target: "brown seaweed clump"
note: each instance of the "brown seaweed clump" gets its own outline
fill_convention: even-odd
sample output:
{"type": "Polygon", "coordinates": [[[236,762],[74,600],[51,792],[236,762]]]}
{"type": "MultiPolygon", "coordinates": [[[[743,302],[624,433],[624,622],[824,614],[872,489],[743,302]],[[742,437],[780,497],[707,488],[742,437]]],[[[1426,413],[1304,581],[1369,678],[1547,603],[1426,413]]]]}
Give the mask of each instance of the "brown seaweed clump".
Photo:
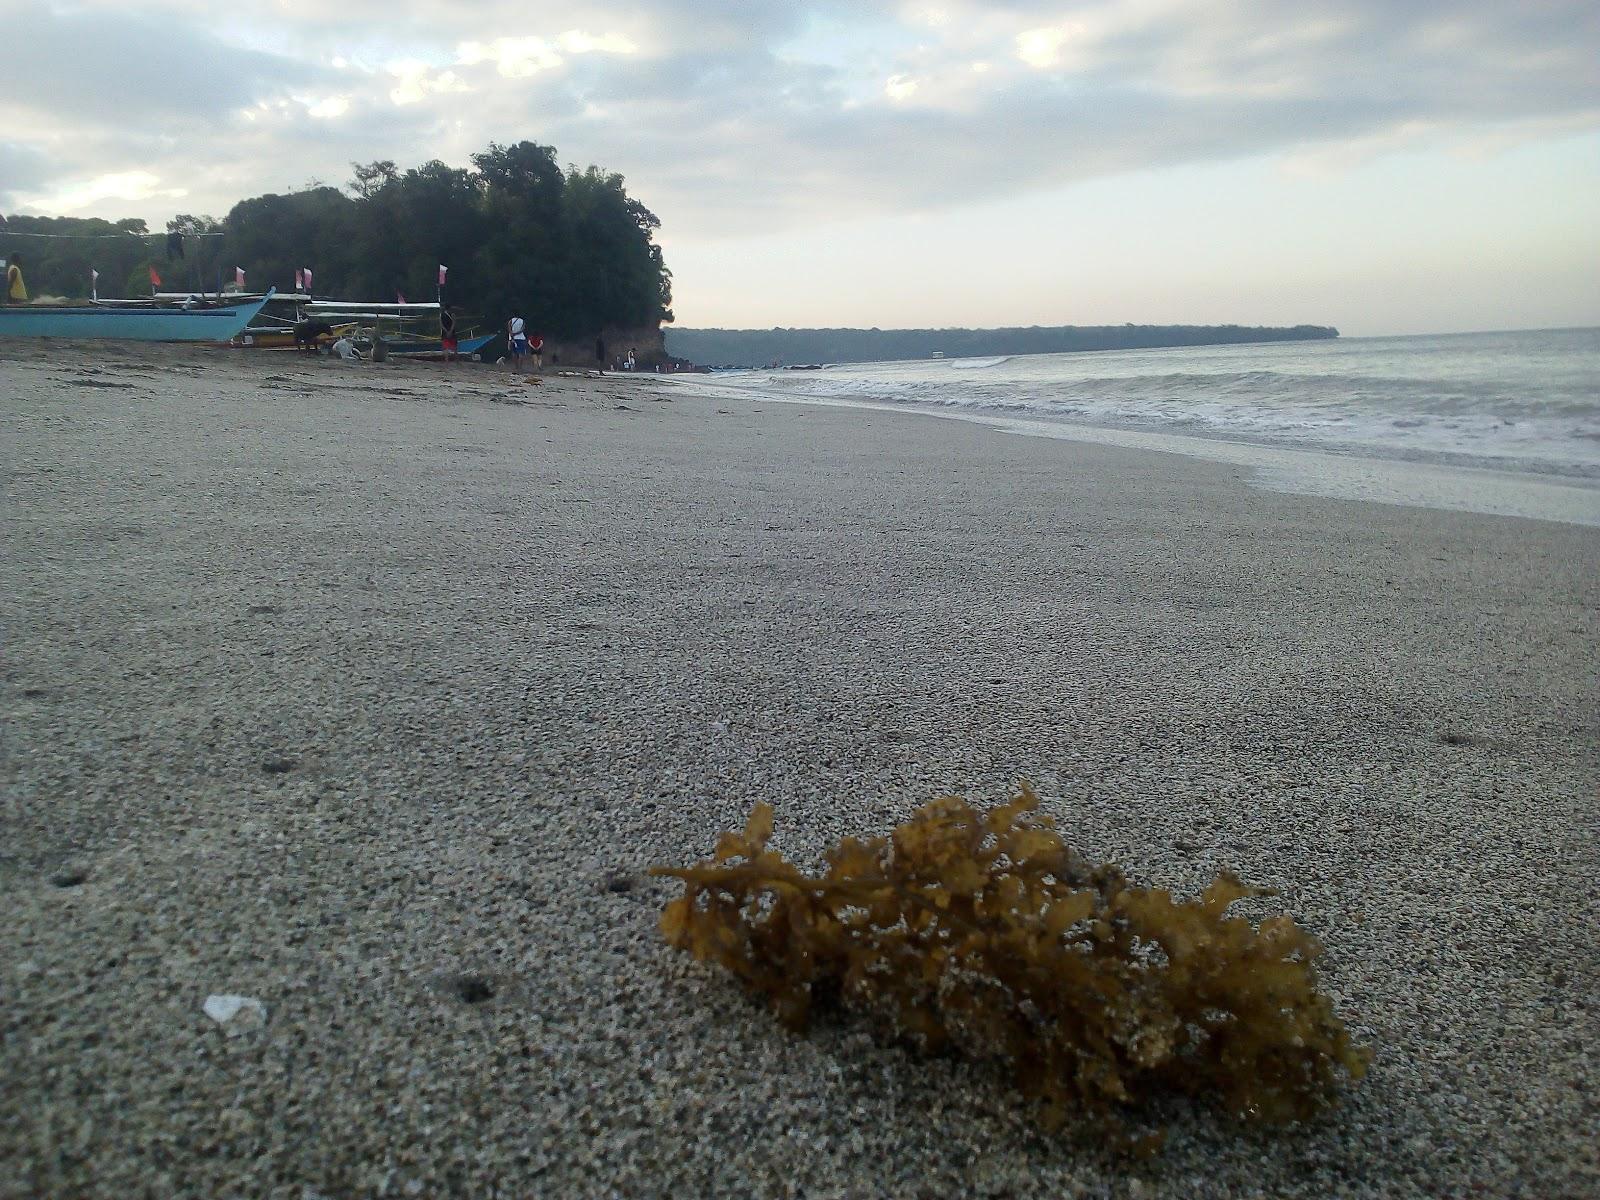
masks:
{"type": "Polygon", "coordinates": [[[1195,900],[1175,900],[1167,890],[1129,887],[1116,865],[1090,865],[1066,845],[1027,784],[1018,796],[984,814],[954,796],[933,801],[885,838],[843,840],[827,854],[824,874],[808,876],[769,847],[774,810],[758,803],[742,833],[723,833],[710,862],[652,872],[684,881],[686,894],[668,904],[660,924],[669,944],[727,968],[794,1030],[806,1027],[814,1003],[830,997],[872,1014],[931,1053],[951,1048],[1001,1062],[1023,1091],[1041,1101],[1044,1124],[1057,1129],[1072,1112],[1104,1119],[1163,1088],[1210,1097],[1238,1116],[1276,1122],[1304,1119],[1335,1098],[1341,1072],[1356,1081],[1365,1073],[1371,1051],[1356,1047],[1316,981],[1320,943],[1284,915],[1254,924],[1227,911],[1240,898],[1273,894],[1223,873],[1195,900]]]}

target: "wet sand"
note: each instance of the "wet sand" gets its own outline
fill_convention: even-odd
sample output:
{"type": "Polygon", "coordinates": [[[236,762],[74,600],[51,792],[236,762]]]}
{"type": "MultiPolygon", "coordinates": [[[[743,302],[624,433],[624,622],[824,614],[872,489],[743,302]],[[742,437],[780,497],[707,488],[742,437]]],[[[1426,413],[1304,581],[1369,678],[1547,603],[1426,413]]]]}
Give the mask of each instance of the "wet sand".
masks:
{"type": "Polygon", "coordinates": [[[1016,436],[918,416],[705,398],[627,377],[521,385],[487,368],[343,364],[209,350],[0,344],[3,659],[0,663],[0,1013],[0,1196],[172,1196],[1583,1196],[1596,1191],[1597,807],[1597,530],[1574,525],[1281,494],[1246,487],[1229,465],[1131,448],[1016,436]],[[1378,1058],[1368,1079],[1316,1126],[1263,1135],[1174,1102],[1166,1153],[1144,1164],[1038,1131],[1027,1108],[990,1069],[912,1056],[844,1017],[791,1037],[717,974],[665,949],[654,923],[672,888],[643,869],[698,858],[760,798],[774,802],[784,852],[811,861],[840,834],[880,832],[941,791],[994,798],[1028,777],[1075,844],[1143,881],[1194,890],[1223,866],[1283,893],[1250,911],[1287,910],[1327,942],[1326,987],[1378,1058]],[[217,1024],[202,1008],[213,993],[257,998],[266,1018],[217,1024]]]}

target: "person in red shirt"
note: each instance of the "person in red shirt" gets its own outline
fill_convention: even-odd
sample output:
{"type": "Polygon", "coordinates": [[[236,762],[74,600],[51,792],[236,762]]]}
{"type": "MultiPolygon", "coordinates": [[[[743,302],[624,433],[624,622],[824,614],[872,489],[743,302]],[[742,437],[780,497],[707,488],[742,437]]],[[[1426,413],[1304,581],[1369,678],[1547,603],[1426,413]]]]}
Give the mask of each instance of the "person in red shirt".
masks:
{"type": "Polygon", "coordinates": [[[446,308],[441,310],[440,318],[441,322],[441,345],[446,363],[453,363],[458,361],[458,348],[457,325],[455,313],[450,309],[446,308]]]}
{"type": "Polygon", "coordinates": [[[537,370],[542,368],[542,353],[544,341],[541,333],[533,333],[529,339],[529,345],[533,366],[537,370]]]}

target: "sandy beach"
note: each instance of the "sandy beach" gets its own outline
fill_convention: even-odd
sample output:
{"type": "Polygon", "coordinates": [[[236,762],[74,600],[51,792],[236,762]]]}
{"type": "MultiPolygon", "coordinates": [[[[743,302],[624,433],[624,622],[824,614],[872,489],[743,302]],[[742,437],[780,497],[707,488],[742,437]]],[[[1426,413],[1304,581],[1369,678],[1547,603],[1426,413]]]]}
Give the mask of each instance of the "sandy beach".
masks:
{"type": "Polygon", "coordinates": [[[636,377],[520,384],[488,368],[341,364],[270,353],[0,343],[0,622],[0,1051],[0,1197],[1265,1197],[1590,1197],[1600,1188],[1597,948],[1600,528],[1253,489],[1235,464],[885,412],[710,398],[636,377]],[[841,835],[881,833],[942,792],[994,801],[1025,778],[1037,785],[1071,842],[1142,881],[1193,892],[1222,867],[1282,893],[1247,912],[1287,911],[1326,942],[1325,986],[1377,1060],[1343,1105],[1312,1127],[1256,1132],[1175,1101],[1165,1153],[1145,1163],[1039,1130],[1027,1105],[991,1069],[916,1057],[844,1016],[792,1037],[719,974],[667,949],[655,922],[675,888],[642,872],[699,859],[762,798],[776,807],[779,846],[807,863],[841,835]],[[211,994],[260,1003],[224,1026],[202,1011],[211,994]]]}

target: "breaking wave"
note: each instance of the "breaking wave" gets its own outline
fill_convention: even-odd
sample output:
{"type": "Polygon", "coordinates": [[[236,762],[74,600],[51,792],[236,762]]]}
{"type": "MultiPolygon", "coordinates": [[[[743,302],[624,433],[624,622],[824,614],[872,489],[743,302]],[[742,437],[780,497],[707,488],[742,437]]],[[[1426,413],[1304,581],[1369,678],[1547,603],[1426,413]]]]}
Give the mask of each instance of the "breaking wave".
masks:
{"type": "Polygon", "coordinates": [[[1331,341],[1058,355],[1031,355],[834,366],[823,372],[742,371],[730,382],[774,396],[848,403],[894,404],[937,410],[957,409],[1385,457],[1420,459],[1600,479],[1600,330],[1559,331],[1331,341]]]}

